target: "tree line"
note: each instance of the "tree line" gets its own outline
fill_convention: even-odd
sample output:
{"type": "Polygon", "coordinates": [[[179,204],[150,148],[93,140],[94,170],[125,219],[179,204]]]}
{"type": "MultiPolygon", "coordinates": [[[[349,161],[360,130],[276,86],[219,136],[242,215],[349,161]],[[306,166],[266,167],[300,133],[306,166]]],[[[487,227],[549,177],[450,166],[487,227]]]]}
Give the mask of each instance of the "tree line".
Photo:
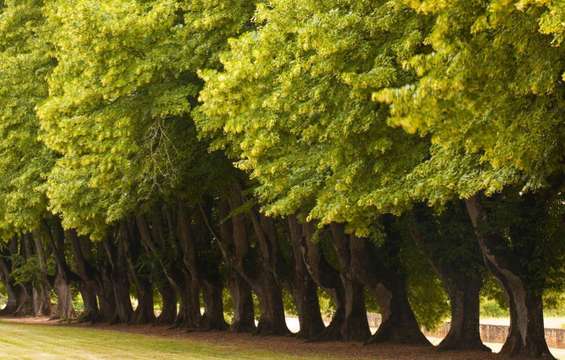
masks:
{"type": "Polygon", "coordinates": [[[512,324],[502,354],[551,358],[544,336],[543,314],[544,294],[563,290],[565,275],[564,139],[565,7],[560,1],[503,0],[271,0],[0,0],[0,278],[9,297],[3,315],[45,315],[65,319],[74,318],[73,295],[78,291],[84,305],[80,320],[131,323],[159,323],[200,330],[227,330],[286,336],[285,310],[293,306],[299,318],[301,338],[317,341],[338,340],[430,345],[420,329],[436,300],[413,290],[432,287],[436,278],[447,294],[451,317],[451,331],[437,348],[486,350],[479,337],[479,296],[486,277],[494,277],[503,289],[512,324]],[[371,301],[382,315],[381,327],[372,335],[366,318],[371,301]],[[320,298],[329,298],[334,312],[328,327],[322,321],[320,298]],[[226,322],[227,301],[233,314],[230,324],[226,322]]]}

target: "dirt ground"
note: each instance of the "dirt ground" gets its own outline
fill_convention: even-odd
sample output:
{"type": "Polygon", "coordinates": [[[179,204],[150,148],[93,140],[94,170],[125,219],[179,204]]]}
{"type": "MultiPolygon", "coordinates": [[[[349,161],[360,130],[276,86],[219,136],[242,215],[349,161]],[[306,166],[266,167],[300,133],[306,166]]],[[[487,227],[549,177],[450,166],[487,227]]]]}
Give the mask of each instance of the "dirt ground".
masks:
{"type": "Polygon", "coordinates": [[[326,342],[322,343],[308,343],[291,336],[285,337],[266,337],[247,334],[236,334],[228,332],[189,332],[185,330],[173,329],[163,326],[142,325],[74,324],[68,324],[49,320],[45,318],[2,318],[3,321],[32,324],[58,326],[77,327],[133,333],[169,338],[186,339],[213,344],[229,343],[238,347],[269,350],[300,357],[321,356],[333,359],[367,359],[390,360],[411,360],[415,359],[428,360],[476,360],[501,359],[498,355],[481,352],[438,352],[432,347],[420,347],[388,344],[370,345],[364,345],[360,343],[326,342]]]}

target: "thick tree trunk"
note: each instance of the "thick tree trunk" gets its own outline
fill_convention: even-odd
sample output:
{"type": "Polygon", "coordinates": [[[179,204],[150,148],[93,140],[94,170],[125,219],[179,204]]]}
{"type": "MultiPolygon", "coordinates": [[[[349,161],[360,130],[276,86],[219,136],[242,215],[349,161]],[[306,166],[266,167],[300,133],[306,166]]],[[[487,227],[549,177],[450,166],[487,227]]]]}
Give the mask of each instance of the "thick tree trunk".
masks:
{"type": "Polygon", "coordinates": [[[138,303],[132,318],[132,322],[138,324],[154,323],[156,319],[154,309],[153,287],[148,274],[141,272],[137,265],[142,252],[142,248],[136,226],[132,220],[122,224],[121,239],[121,244],[124,248],[124,256],[127,263],[127,267],[129,274],[130,281],[135,287],[138,303]]]}
{"type": "Polygon", "coordinates": [[[459,279],[455,276],[443,272],[443,276],[447,292],[450,300],[451,308],[451,320],[450,329],[447,335],[444,339],[438,346],[438,350],[479,350],[490,351],[490,349],[482,343],[480,336],[480,324],[479,320],[480,308],[479,295],[482,284],[481,276],[466,276],[459,279]]]}
{"type": "Polygon", "coordinates": [[[202,285],[205,312],[202,319],[201,328],[205,330],[226,330],[228,326],[224,318],[223,294],[224,284],[223,278],[220,269],[221,255],[215,241],[218,237],[210,222],[212,216],[212,212],[208,202],[203,205],[198,207],[200,211],[199,216],[195,215],[194,233],[195,233],[194,239],[196,243],[195,249],[197,253],[196,272],[199,279],[202,285]]]}
{"type": "Polygon", "coordinates": [[[151,283],[148,279],[141,277],[143,278],[138,279],[136,286],[136,291],[138,303],[133,315],[132,322],[138,324],[150,324],[155,322],[156,320],[154,309],[153,288],[151,283]]]}
{"type": "Polygon", "coordinates": [[[442,281],[449,297],[451,308],[451,316],[450,329],[447,335],[437,347],[439,351],[456,350],[468,350],[491,351],[488,347],[483,344],[480,337],[480,292],[482,285],[482,271],[484,264],[472,227],[461,203],[456,202],[447,210],[448,214],[434,216],[429,208],[422,206],[414,209],[411,227],[411,234],[417,245],[427,254],[434,269],[442,281]],[[455,226],[459,227],[456,235],[444,230],[442,227],[444,220],[449,227],[455,226]]]}
{"type": "Polygon", "coordinates": [[[201,321],[202,313],[201,315],[200,296],[200,284],[188,271],[184,270],[183,272],[185,288],[184,287],[183,296],[181,300],[181,306],[180,310],[182,317],[181,317],[183,326],[190,330],[195,330],[199,328],[201,321]]]}
{"type": "Polygon", "coordinates": [[[18,306],[14,315],[23,317],[35,315],[34,310],[33,296],[32,293],[33,291],[31,285],[18,285],[15,289],[17,302],[18,306]]]}
{"type": "Polygon", "coordinates": [[[325,329],[321,315],[319,302],[316,285],[307,269],[304,257],[305,246],[304,245],[305,237],[303,233],[303,229],[294,216],[288,218],[290,238],[293,251],[294,263],[294,277],[292,280],[292,292],[298,312],[300,327],[299,337],[304,338],[309,340],[317,338],[325,329]]]}
{"type": "Polygon", "coordinates": [[[264,335],[287,335],[291,332],[287,328],[283,302],[281,285],[277,278],[278,246],[276,237],[274,234],[274,227],[271,220],[260,214],[254,208],[250,214],[254,230],[256,235],[261,260],[259,260],[260,268],[258,275],[251,285],[259,298],[261,314],[257,328],[257,334],[264,335]]]}
{"type": "MultiPolygon", "coordinates": [[[[160,214],[156,212],[152,218],[152,226],[150,230],[144,216],[136,216],[136,222],[142,242],[148,251],[152,253],[159,261],[164,274],[171,287],[174,291],[175,297],[179,302],[178,313],[175,306],[176,317],[174,323],[174,327],[179,327],[191,329],[195,329],[199,326],[200,320],[199,293],[199,284],[193,278],[184,264],[184,257],[183,244],[179,241],[174,242],[174,244],[166,244],[164,230],[162,226],[160,214]],[[167,249],[168,246],[174,246],[176,250],[171,256],[172,258],[167,261],[163,258],[163,254],[168,254],[167,249]]],[[[174,239],[178,239],[178,231],[173,224],[169,224],[169,229],[170,237],[174,239]]],[[[173,299],[169,295],[168,299],[173,299]]]]}
{"type": "Polygon", "coordinates": [[[111,239],[104,239],[103,244],[108,263],[109,278],[114,295],[114,302],[115,306],[114,311],[114,317],[110,323],[129,323],[133,317],[133,309],[130,297],[130,286],[127,275],[127,261],[125,257],[125,252],[123,248],[120,244],[114,244],[111,239]]]}
{"type": "MultiPolygon", "coordinates": [[[[383,220],[385,236],[385,240],[383,245],[376,247],[367,240],[353,236],[345,236],[339,233],[338,238],[346,238],[350,253],[350,276],[364,285],[374,292],[381,309],[382,321],[378,331],[370,338],[369,343],[389,342],[405,344],[422,345],[431,345],[421,331],[408,300],[406,288],[406,282],[399,256],[401,239],[400,235],[393,225],[395,220],[391,217],[387,217],[383,220]]],[[[337,228],[341,233],[343,228],[337,228]]],[[[344,253],[347,250],[339,250],[344,253]]],[[[334,234],[338,232],[334,229],[334,234]]]]}
{"type": "Polygon", "coordinates": [[[53,252],[57,271],[54,283],[54,288],[57,295],[57,302],[56,311],[53,317],[64,320],[68,320],[75,317],[75,312],[73,306],[73,299],[71,287],[71,281],[79,282],[80,278],[70,270],[65,257],[65,239],[64,230],[57,219],[51,225],[45,222],[45,229],[49,236],[50,242],[53,252]]]}
{"type": "Polygon", "coordinates": [[[75,230],[67,230],[64,237],[70,240],[77,273],[80,279],[79,291],[83,300],[84,307],[84,311],[80,316],[80,321],[96,322],[101,320],[97,297],[97,290],[98,286],[96,280],[95,270],[88,262],[81,242],[75,230]]]}
{"type": "Polygon", "coordinates": [[[261,285],[256,291],[259,298],[261,313],[257,328],[256,333],[260,335],[286,335],[290,333],[287,327],[284,311],[281,288],[276,284],[276,280],[271,276],[262,276],[260,281],[261,285]]]}
{"type": "Polygon", "coordinates": [[[177,316],[177,295],[174,289],[171,285],[167,279],[159,287],[158,285],[158,290],[161,296],[161,312],[157,319],[157,323],[162,324],[173,324],[177,316]]]}
{"type": "MultiPolygon", "coordinates": [[[[265,217],[260,216],[256,210],[252,209],[248,213],[247,219],[242,213],[233,215],[231,219],[233,230],[232,235],[224,228],[225,238],[219,241],[223,257],[256,294],[258,298],[261,315],[255,333],[259,335],[286,335],[290,333],[286,325],[281,286],[277,277],[278,247],[274,232],[274,228],[265,217]],[[251,247],[246,220],[251,219],[251,224],[256,237],[256,248],[251,247]]],[[[229,206],[232,211],[238,211],[244,202],[239,186],[235,186],[229,197],[229,206]]],[[[248,319],[252,315],[248,313],[244,316],[248,319]]]]}
{"type": "Polygon", "coordinates": [[[74,318],[75,314],[73,306],[73,300],[71,288],[69,283],[60,272],[58,272],[55,279],[54,286],[55,291],[57,295],[57,299],[56,312],[54,318],[65,320],[69,320],[74,318]]]}
{"type": "Polygon", "coordinates": [[[223,300],[223,286],[220,284],[215,284],[208,282],[204,282],[204,287],[203,291],[205,308],[205,312],[201,319],[200,328],[204,330],[226,330],[228,326],[224,319],[223,300]]]}
{"type": "Polygon", "coordinates": [[[429,345],[430,343],[421,331],[409,303],[406,291],[406,283],[402,276],[392,273],[387,280],[382,281],[377,288],[377,298],[381,311],[382,321],[377,331],[370,339],[369,343],[389,342],[414,345],[429,345]]]}
{"type": "MultiPolygon", "coordinates": [[[[97,295],[99,307],[99,312],[101,319],[106,322],[113,323],[119,322],[116,313],[116,296],[114,292],[114,285],[111,276],[111,270],[106,260],[99,269],[97,279],[97,295]]],[[[103,250],[99,252],[103,254],[103,250]]]]}
{"type": "Polygon", "coordinates": [[[314,225],[310,224],[303,224],[304,241],[302,251],[307,269],[313,279],[319,287],[324,289],[332,298],[336,309],[332,317],[330,324],[316,337],[311,341],[330,341],[343,340],[341,332],[345,319],[345,293],[339,272],[330,265],[322,253],[319,244],[314,242],[312,238],[314,234],[314,225]]]}
{"type": "Polygon", "coordinates": [[[369,328],[364,297],[364,287],[357,279],[353,271],[352,265],[359,260],[357,252],[352,252],[349,237],[345,235],[343,225],[333,223],[330,227],[334,242],[333,240],[341,270],[340,277],[342,282],[345,296],[345,316],[341,331],[342,338],[347,341],[366,341],[371,335],[369,328]]]}
{"type": "Polygon", "coordinates": [[[39,268],[39,282],[33,287],[34,309],[35,316],[50,316],[52,312],[50,297],[51,286],[48,277],[47,263],[45,251],[39,231],[37,231],[25,237],[29,236],[29,241],[33,241],[35,253],[38,260],[39,268]]]}
{"type": "Polygon", "coordinates": [[[505,242],[497,232],[486,230],[487,214],[483,209],[477,196],[466,200],[467,210],[477,233],[480,247],[488,267],[506,291],[509,299],[511,322],[509,334],[501,351],[502,355],[521,356],[535,358],[554,358],[548,348],[544,334],[543,308],[542,295],[540,291],[534,291],[529,288],[520,274],[518,267],[511,255],[510,250],[504,252],[501,248],[505,242]]]}
{"type": "Polygon", "coordinates": [[[81,297],[83,301],[84,309],[83,313],[79,317],[79,322],[89,322],[93,323],[101,320],[100,317],[96,288],[96,284],[93,282],[87,282],[81,281],[79,286],[79,290],[81,297]]]}
{"type": "MultiPolygon", "coordinates": [[[[232,300],[234,316],[230,329],[232,332],[254,332],[256,329],[254,307],[252,296],[251,288],[247,280],[240,274],[245,274],[243,267],[243,260],[247,253],[247,246],[248,246],[244,220],[242,215],[236,214],[231,217],[231,220],[226,220],[220,225],[220,231],[219,246],[226,266],[229,273],[228,286],[232,300]],[[239,243],[234,242],[237,236],[239,243]]],[[[230,216],[230,211],[228,202],[222,202],[220,208],[220,216],[225,219],[230,216]]]]}
{"type": "MultiPolygon", "coordinates": [[[[4,282],[4,287],[6,291],[7,301],[5,306],[0,312],[0,316],[5,316],[14,315],[18,308],[18,297],[16,293],[16,289],[17,285],[13,281],[11,277],[11,264],[10,260],[11,254],[10,250],[7,248],[0,253],[0,281],[4,282]]],[[[17,247],[17,243],[15,246],[17,247]]]]}
{"type": "Polygon", "coordinates": [[[229,281],[229,288],[233,304],[234,318],[230,328],[231,331],[236,332],[252,332],[256,330],[254,315],[254,309],[252,295],[250,286],[245,281],[237,272],[233,272],[229,281]]]}

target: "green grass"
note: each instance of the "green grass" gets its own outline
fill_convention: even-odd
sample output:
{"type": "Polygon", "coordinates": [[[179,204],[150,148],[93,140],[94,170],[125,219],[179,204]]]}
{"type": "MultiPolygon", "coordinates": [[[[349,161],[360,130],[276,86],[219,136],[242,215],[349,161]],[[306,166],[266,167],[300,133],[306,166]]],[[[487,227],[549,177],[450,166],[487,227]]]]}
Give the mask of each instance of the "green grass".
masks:
{"type": "MultiPolygon", "coordinates": [[[[156,360],[161,359],[173,360],[178,359],[275,359],[279,360],[304,358],[262,350],[256,350],[247,348],[241,349],[229,344],[221,345],[187,339],[177,339],[120,332],[116,331],[95,329],[31,324],[18,324],[7,322],[0,322],[0,359],[6,360],[11,359],[74,359],[121,359],[135,360],[146,359],[156,360]]],[[[313,357],[307,359],[322,359],[313,357]]]]}

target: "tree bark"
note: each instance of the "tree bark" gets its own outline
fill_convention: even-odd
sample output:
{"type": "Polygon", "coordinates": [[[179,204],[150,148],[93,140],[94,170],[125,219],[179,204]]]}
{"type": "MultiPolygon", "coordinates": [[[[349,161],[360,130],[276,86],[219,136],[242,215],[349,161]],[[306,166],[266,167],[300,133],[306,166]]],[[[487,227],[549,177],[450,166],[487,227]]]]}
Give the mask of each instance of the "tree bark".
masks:
{"type": "Polygon", "coordinates": [[[367,239],[361,239],[354,236],[351,237],[352,251],[355,255],[352,265],[354,272],[363,283],[371,288],[376,294],[376,298],[381,310],[382,321],[377,331],[370,339],[370,343],[388,342],[415,345],[431,345],[420,329],[408,299],[406,279],[400,259],[401,234],[396,226],[396,219],[392,216],[384,216],[382,220],[385,238],[384,244],[378,247],[368,243],[367,239]],[[369,254],[373,254],[372,258],[369,254]]]}
{"type": "Polygon", "coordinates": [[[103,245],[108,263],[108,276],[114,295],[114,302],[115,306],[114,311],[114,317],[110,323],[130,323],[133,317],[133,309],[130,297],[130,286],[127,275],[127,260],[125,257],[125,250],[121,243],[114,244],[111,238],[107,238],[103,241],[103,245]]]}
{"type": "Polygon", "coordinates": [[[432,266],[442,282],[450,300],[451,309],[451,319],[449,333],[436,348],[441,351],[452,350],[467,350],[492,351],[483,344],[480,335],[480,292],[482,285],[482,271],[484,265],[472,226],[460,203],[456,203],[447,210],[448,214],[434,216],[429,208],[423,206],[415,208],[413,215],[414,222],[410,226],[412,236],[418,246],[427,254],[432,266]],[[457,226],[459,228],[456,235],[442,229],[443,221],[447,227],[457,226]]]}
{"type": "Polygon", "coordinates": [[[259,250],[260,258],[259,262],[260,268],[258,275],[251,285],[259,298],[261,314],[257,328],[257,333],[261,335],[286,335],[290,333],[287,327],[284,309],[281,285],[277,277],[278,245],[273,229],[272,220],[265,217],[254,209],[249,213],[256,237],[259,250]]]}
{"type": "Polygon", "coordinates": [[[236,332],[253,332],[256,330],[254,308],[251,287],[241,274],[245,272],[243,268],[243,257],[245,259],[247,243],[246,235],[236,234],[245,230],[245,226],[243,216],[239,214],[232,215],[230,220],[226,220],[230,215],[229,205],[227,201],[220,204],[220,216],[225,219],[220,226],[220,231],[219,246],[225,263],[229,271],[228,286],[233,304],[234,318],[229,330],[236,332]],[[234,239],[235,235],[243,243],[235,244],[234,239]]]}
{"type": "Polygon", "coordinates": [[[237,333],[252,332],[256,330],[254,315],[254,308],[251,290],[250,286],[247,283],[238,273],[234,272],[230,274],[229,284],[229,288],[232,299],[234,309],[234,318],[229,330],[237,333]]]}
{"type": "Polygon", "coordinates": [[[309,223],[303,224],[304,242],[302,250],[308,272],[319,287],[324,289],[332,297],[335,307],[335,311],[329,325],[316,337],[310,341],[330,341],[343,340],[341,332],[345,319],[345,293],[339,272],[331,266],[324,256],[322,252],[319,244],[313,241],[314,231],[314,225],[309,223]]]}
{"type": "Polygon", "coordinates": [[[483,344],[480,335],[480,323],[479,319],[480,309],[480,297],[479,295],[482,284],[480,277],[466,277],[459,279],[455,276],[443,272],[444,283],[446,283],[446,289],[450,300],[451,308],[451,320],[450,329],[447,335],[444,339],[438,346],[438,350],[475,350],[492,351],[488,347],[483,344]]]}
{"type": "Polygon", "coordinates": [[[522,276],[517,263],[513,258],[510,250],[501,248],[506,243],[499,233],[490,229],[486,225],[488,221],[487,215],[480,202],[478,196],[474,196],[465,201],[470,218],[477,233],[480,247],[488,267],[506,291],[509,299],[511,323],[508,337],[500,353],[504,355],[554,359],[547,345],[544,334],[543,305],[541,292],[530,289],[522,276]]]}
{"type": "Polygon", "coordinates": [[[171,285],[167,279],[163,283],[158,286],[158,290],[161,296],[161,312],[157,319],[157,323],[162,324],[172,324],[175,322],[177,315],[177,295],[174,289],[171,285]]]}
{"type": "MultiPolygon", "coordinates": [[[[199,299],[198,298],[199,286],[194,281],[184,265],[184,259],[183,246],[178,240],[177,226],[172,224],[168,224],[170,243],[166,241],[161,218],[161,212],[155,211],[152,216],[152,225],[150,229],[145,218],[139,214],[136,218],[136,223],[140,234],[140,238],[147,251],[153,254],[159,262],[165,276],[175,294],[175,298],[180,302],[178,313],[174,304],[176,316],[174,323],[174,327],[180,327],[193,329],[198,327],[200,319],[199,299]],[[171,252],[169,251],[171,247],[176,251],[171,252]]],[[[169,295],[168,299],[173,299],[169,295]]]]}
{"type": "MultiPolygon", "coordinates": [[[[26,241],[33,241],[35,254],[38,260],[39,268],[39,279],[38,283],[34,285],[33,289],[34,307],[34,312],[36,316],[50,316],[52,312],[50,296],[51,285],[48,278],[47,261],[45,251],[39,231],[35,231],[33,234],[25,235],[29,239],[26,241]]],[[[30,251],[27,255],[31,255],[30,251]]]]}
{"type": "Polygon", "coordinates": [[[316,338],[326,329],[322,319],[316,285],[309,273],[305,262],[304,255],[305,246],[304,245],[305,238],[302,227],[294,216],[289,216],[288,221],[290,238],[293,251],[294,267],[292,283],[292,292],[294,297],[298,312],[300,327],[299,337],[310,340],[316,338]]]}
{"type": "Polygon", "coordinates": [[[421,331],[409,303],[406,291],[406,283],[402,276],[395,274],[391,274],[389,278],[381,281],[377,288],[377,300],[381,309],[382,322],[377,331],[371,338],[369,342],[373,343],[388,342],[415,345],[431,345],[421,331]]]}
{"type": "Polygon", "coordinates": [[[12,253],[10,250],[10,248],[14,249],[11,251],[17,251],[17,238],[12,238],[10,246],[6,246],[0,253],[0,279],[4,284],[4,288],[6,289],[7,297],[7,301],[5,306],[0,312],[0,316],[4,316],[15,315],[17,311],[18,307],[17,285],[14,282],[11,277],[11,264],[12,253]]]}
{"type": "Polygon", "coordinates": [[[57,271],[54,284],[54,288],[57,295],[57,302],[56,311],[53,317],[64,320],[69,320],[75,317],[75,312],[73,306],[73,299],[71,287],[72,282],[78,283],[81,279],[74,273],[73,273],[67,263],[65,256],[65,238],[64,231],[59,221],[55,219],[52,224],[46,222],[44,225],[46,232],[48,233],[56,265],[57,271]]]}
{"type": "Polygon", "coordinates": [[[330,227],[333,238],[333,243],[335,247],[341,269],[340,276],[343,286],[345,297],[345,318],[341,330],[342,338],[346,341],[366,341],[371,335],[369,328],[364,297],[364,287],[357,279],[353,272],[352,263],[357,262],[357,253],[351,251],[349,238],[345,234],[343,225],[339,224],[331,224],[330,227]]]}
{"type": "Polygon", "coordinates": [[[124,248],[124,254],[127,264],[127,268],[129,273],[130,281],[135,287],[138,303],[132,318],[132,322],[138,324],[154,323],[156,319],[154,310],[153,287],[148,274],[139,269],[138,263],[142,254],[142,248],[137,230],[134,222],[129,220],[127,222],[122,223],[121,240],[121,244],[124,248]]]}
{"type": "Polygon", "coordinates": [[[96,322],[101,320],[97,297],[97,289],[98,287],[94,268],[89,263],[80,240],[75,230],[69,230],[65,231],[65,238],[70,240],[77,273],[80,279],[79,289],[84,305],[84,311],[80,316],[79,320],[81,321],[96,322]]]}
{"type": "Polygon", "coordinates": [[[197,275],[202,285],[205,310],[201,324],[201,328],[207,330],[226,330],[228,326],[224,318],[223,293],[224,283],[220,268],[221,256],[215,242],[218,237],[210,221],[212,212],[209,202],[199,206],[200,213],[194,215],[194,225],[189,227],[193,232],[196,243],[195,250],[197,254],[196,263],[196,269],[197,275]]]}

